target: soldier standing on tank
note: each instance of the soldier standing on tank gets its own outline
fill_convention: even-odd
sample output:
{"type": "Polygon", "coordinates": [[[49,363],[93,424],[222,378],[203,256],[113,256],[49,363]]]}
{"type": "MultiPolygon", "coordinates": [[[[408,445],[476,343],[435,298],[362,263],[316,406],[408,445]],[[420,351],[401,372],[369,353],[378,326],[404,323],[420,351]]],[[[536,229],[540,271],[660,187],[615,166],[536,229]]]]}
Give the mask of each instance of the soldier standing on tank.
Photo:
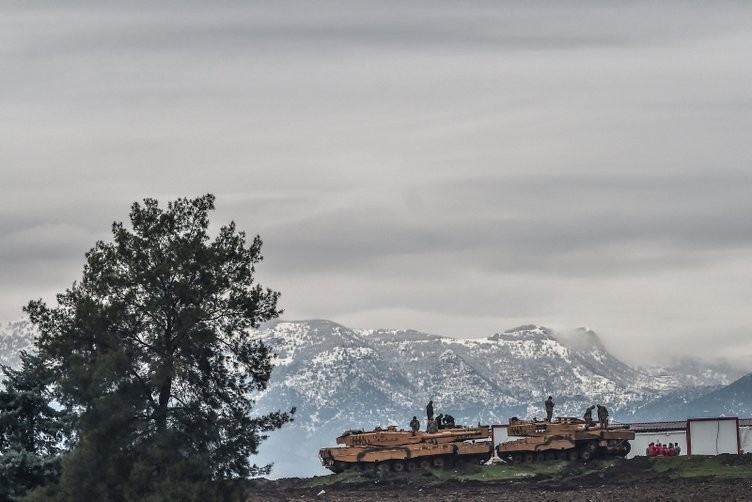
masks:
{"type": "Polygon", "coordinates": [[[444,416],[443,414],[439,414],[436,418],[437,428],[440,429],[444,428],[443,420],[444,416]]]}
{"type": "Polygon", "coordinates": [[[426,407],[427,420],[433,420],[434,416],[433,400],[429,400],[429,401],[426,407]]]}
{"type": "Polygon", "coordinates": [[[548,396],[548,399],[544,402],[547,417],[545,421],[551,422],[553,413],[553,410],[555,406],[552,396],[548,396]]]}
{"type": "Polygon", "coordinates": [[[587,408],[583,418],[584,418],[585,422],[586,422],[585,426],[586,430],[590,427],[594,425],[593,419],[592,416],[592,412],[596,405],[592,405],[587,408]]]}
{"type": "Polygon", "coordinates": [[[420,423],[416,416],[414,416],[410,422],[410,427],[412,431],[413,435],[420,430],[420,423]]]}
{"type": "Polygon", "coordinates": [[[608,425],[608,411],[605,406],[597,405],[598,410],[597,413],[599,420],[601,429],[607,429],[608,425]]]}
{"type": "Polygon", "coordinates": [[[427,432],[430,433],[437,433],[438,431],[438,427],[435,419],[432,418],[428,420],[427,425],[427,432]]]}

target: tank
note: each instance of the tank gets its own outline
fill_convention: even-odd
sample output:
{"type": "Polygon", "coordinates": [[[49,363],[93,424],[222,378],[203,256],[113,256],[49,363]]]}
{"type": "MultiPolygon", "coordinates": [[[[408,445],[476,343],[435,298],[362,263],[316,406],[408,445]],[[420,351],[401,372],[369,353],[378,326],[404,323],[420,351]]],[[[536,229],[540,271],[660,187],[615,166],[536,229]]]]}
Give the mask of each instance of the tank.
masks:
{"type": "Polygon", "coordinates": [[[631,448],[629,441],[635,439],[635,433],[625,425],[610,425],[602,429],[599,424],[587,423],[582,419],[571,417],[556,417],[552,422],[510,419],[507,431],[508,435],[522,438],[501,443],[497,446],[496,452],[501,459],[517,463],[524,463],[563,459],[587,461],[596,457],[614,456],[623,457],[629,453],[631,448]]]}
{"type": "Polygon", "coordinates": [[[491,434],[488,426],[470,427],[457,427],[440,429],[436,432],[430,432],[397,430],[397,426],[390,426],[385,429],[378,428],[368,432],[357,430],[347,431],[336,439],[338,447],[322,448],[319,453],[322,465],[337,474],[349,469],[389,471],[397,471],[423,469],[434,467],[454,466],[464,463],[480,463],[489,459],[492,455],[491,434]]]}

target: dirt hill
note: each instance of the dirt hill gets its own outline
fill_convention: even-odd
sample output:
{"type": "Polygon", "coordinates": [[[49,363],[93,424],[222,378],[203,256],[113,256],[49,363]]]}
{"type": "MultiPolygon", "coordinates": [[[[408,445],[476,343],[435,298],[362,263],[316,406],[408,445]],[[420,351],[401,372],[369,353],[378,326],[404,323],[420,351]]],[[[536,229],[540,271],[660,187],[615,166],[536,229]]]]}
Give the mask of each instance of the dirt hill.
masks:
{"type": "Polygon", "coordinates": [[[611,502],[708,500],[745,501],[752,499],[752,454],[733,455],[657,458],[638,457],[628,460],[601,460],[587,464],[558,462],[544,465],[524,466],[501,465],[472,467],[462,471],[450,470],[392,474],[381,478],[375,473],[352,473],[303,479],[253,480],[249,484],[248,501],[291,501],[310,500],[340,502],[396,500],[466,501],[607,501],[611,502]]]}

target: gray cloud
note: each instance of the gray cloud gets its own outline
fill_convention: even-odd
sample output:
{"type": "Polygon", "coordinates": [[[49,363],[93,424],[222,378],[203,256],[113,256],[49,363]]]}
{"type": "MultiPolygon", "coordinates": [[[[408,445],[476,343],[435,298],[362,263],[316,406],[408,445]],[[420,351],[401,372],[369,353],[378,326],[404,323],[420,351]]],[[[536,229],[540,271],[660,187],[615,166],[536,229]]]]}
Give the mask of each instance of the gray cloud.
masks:
{"type": "Polygon", "coordinates": [[[752,96],[750,6],[741,2],[568,2],[272,2],[159,2],[5,4],[0,9],[0,208],[0,319],[13,319],[27,300],[62,290],[80,275],[83,254],[99,239],[108,238],[110,222],[126,220],[130,203],[152,195],[163,200],[212,192],[218,196],[217,223],[235,219],[241,228],[264,238],[266,259],[258,271],[263,282],[281,291],[288,318],[329,318],[360,327],[406,327],[457,336],[485,336],[514,324],[536,322],[567,328],[588,323],[616,352],[633,359],[668,350],[680,339],[682,352],[705,354],[712,338],[715,355],[749,357],[744,300],[752,294],[750,206],[752,198],[750,123],[752,96]]]}
{"type": "Polygon", "coordinates": [[[317,214],[269,229],[265,234],[279,243],[275,252],[285,256],[287,265],[304,270],[315,260],[317,270],[353,266],[362,266],[385,257],[429,256],[438,250],[449,256],[469,256],[471,265],[498,270],[546,270],[550,273],[604,273],[607,264],[610,273],[632,273],[636,270],[672,268],[712,258],[707,251],[742,250],[752,245],[752,227],[748,216],[752,211],[752,179],[748,174],[729,174],[673,176],[578,176],[514,177],[505,179],[465,180],[425,187],[418,203],[411,204],[409,190],[402,204],[390,200],[317,214]],[[652,245],[657,254],[642,258],[625,256],[618,247],[652,245]],[[602,265],[595,261],[580,264],[577,252],[600,252],[602,265]],[[296,250],[303,245],[309,250],[305,255],[296,250]]]}

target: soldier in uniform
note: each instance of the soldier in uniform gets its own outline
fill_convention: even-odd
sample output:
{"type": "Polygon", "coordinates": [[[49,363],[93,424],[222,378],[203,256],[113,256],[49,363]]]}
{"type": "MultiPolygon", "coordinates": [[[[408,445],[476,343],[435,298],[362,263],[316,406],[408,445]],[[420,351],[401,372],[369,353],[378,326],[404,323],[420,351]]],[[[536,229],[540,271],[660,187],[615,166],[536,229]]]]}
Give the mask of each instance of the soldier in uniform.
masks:
{"type": "Polygon", "coordinates": [[[429,399],[428,405],[427,403],[426,410],[427,418],[428,420],[432,420],[434,418],[434,414],[433,401],[429,399]]]}
{"type": "Polygon", "coordinates": [[[452,428],[455,427],[455,421],[453,416],[446,414],[443,419],[444,426],[448,428],[452,428]]]}
{"type": "Polygon", "coordinates": [[[438,432],[438,427],[435,419],[432,418],[428,420],[427,427],[427,432],[430,433],[434,433],[438,432]]]}
{"type": "Polygon", "coordinates": [[[551,422],[553,413],[553,410],[555,406],[552,396],[548,396],[548,399],[544,402],[547,417],[545,421],[551,422]]]}
{"type": "Polygon", "coordinates": [[[436,418],[437,425],[438,429],[442,429],[444,427],[443,420],[444,416],[443,414],[439,414],[436,418]]]}
{"type": "Polygon", "coordinates": [[[596,405],[592,405],[587,408],[583,418],[584,418],[586,424],[585,426],[586,430],[590,427],[594,425],[593,419],[592,416],[592,412],[596,405]]]}
{"type": "Polygon", "coordinates": [[[413,435],[420,430],[420,423],[416,416],[414,416],[410,422],[410,427],[413,433],[413,435]]]}
{"type": "Polygon", "coordinates": [[[601,429],[606,429],[608,426],[608,411],[605,406],[597,405],[598,410],[597,413],[600,424],[601,429]]]}

